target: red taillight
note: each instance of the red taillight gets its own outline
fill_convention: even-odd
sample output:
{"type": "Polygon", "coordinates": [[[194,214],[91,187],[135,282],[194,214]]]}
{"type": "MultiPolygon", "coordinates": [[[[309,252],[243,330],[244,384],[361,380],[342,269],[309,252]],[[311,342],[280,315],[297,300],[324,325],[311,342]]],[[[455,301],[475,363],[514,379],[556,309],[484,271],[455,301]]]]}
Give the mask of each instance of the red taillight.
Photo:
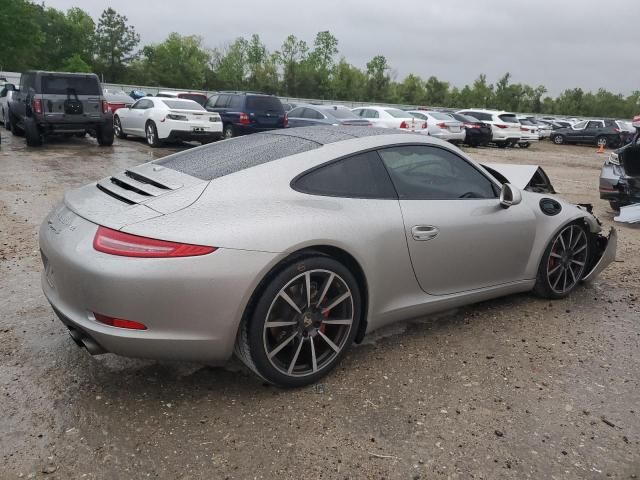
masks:
{"type": "Polygon", "coordinates": [[[481,126],[480,124],[472,123],[466,123],[463,125],[467,128],[481,128],[481,126]]]}
{"type": "Polygon", "coordinates": [[[126,107],[124,103],[108,103],[108,110],[109,110],[113,113],[115,113],[118,109],[126,107]]]}
{"type": "Polygon", "coordinates": [[[283,125],[285,128],[288,127],[288,114],[286,113],[285,112],[284,117],[283,125]]]}
{"type": "Polygon", "coordinates": [[[409,128],[407,123],[406,121],[402,121],[399,127],[401,129],[407,129],[409,128]]]}
{"type": "Polygon", "coordinates": [[[497,128],[504,129],[508,128],[508,126],[503,124],[497,124],[495,125],[497,128]]]}
{"type": "Polygon", "coordinates": [[[147,328],[145,325],[139,322],[123,319],[108,316],[100,314],[94,312],[94,316],[97,321],[104,324],[109,326],[127,329],[142,330],[146,330],[147,328]]]}
{"type": "Polygon", "coordinates": [[[199,256],[213,253],[217,249],[214,247],[186,244],[143,237],[114,230],[100,226],[97,231],[94,238],[93,245],[94,249],[107,254],[130,257],[151,258],[165,258],[199,256]]]}
{"type": "Polygon", "coordinates": [[[41,114],[43,113],[43,106],[42,101],[41,99],[33,98],[32,103],[32,109],[34,113],[41,114]]]}
{"type": "Polygon", "coordinates": [[[448,129],[448,127],[446,123],[442,122],[437,124],[437,127],[441,129],[448,129]]]}
{"type": "Polygon", "coordinates": [[[428,127],[428,123],[426,122],[425,121],[422,125],[422,129],[427,129],[428,127]]]}
{"type": "Polygon", "coordinates": [[[520,127],[520,130],[524,132],[528,132],[529,130],[528,128],[524,127],[520,127]]]}
{"type": "Polygon", "coordinates": [[[107,113],[110,111],[109,105],[107,101],[106,100],[102,100],[101,103],[102,109],[102,113],[106,114],[107,113]]]}
{"type": "Polygon", "coordinates": [[[240,124],[246,125],[251,123],[249,116],[246,113],[242,112],[244,113],[240,113],[240,115],[239,120],[240,124]]]}

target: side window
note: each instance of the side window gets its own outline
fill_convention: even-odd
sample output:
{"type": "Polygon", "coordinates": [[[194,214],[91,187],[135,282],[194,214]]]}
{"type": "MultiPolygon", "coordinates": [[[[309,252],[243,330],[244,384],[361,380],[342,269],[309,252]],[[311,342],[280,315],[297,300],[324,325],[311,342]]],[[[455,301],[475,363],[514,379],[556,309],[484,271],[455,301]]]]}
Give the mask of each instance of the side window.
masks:
{"type": "Polygon", "coordinates": [[[239,95],[234,95],[230,96],[230,101],[227,107],[233,110],[237,110],[242,109],[243,99],[243,97],[239,95]]]}
{"type": "Polygon", "coordinates": [[[288,115],[289,118],[304,118],[303,115],[304,108],[300,107],[297,107],[289,112],[288,115]]]}
{"type": "Polygon", "coordinates": [[[135,102],[131,108],[134,109],[139,110],[143,110],[149,108],[148,105],[149,101],[145,99],[141,99],[136,102],[136,104],[135,102]]]}
{"type": "Polygon", "coordinates": [[[598,129],[603,128],[603,123],[600,121],[589,121],[588,125],[587,126],[588,129],[598,129]]]}
{"type": "Polygon", "coordinates": [[[585,121],[577,123],[574,126],[573,124],[573,129],[577,130],[581,130],[585,128],[587,124],[587,122],[585,121]]]}
{"type": "Polygon", "coordinates": [[[324,119],[324,115],[313,109],[308,108],[306,109],[305,110],[305,118],[314,119],[318,120],[319,119],[324,119]]]}
{"type": "Polygon", "coordinates": [[[388,170],[400,198],[410,200],[488,199],[497,197],[497,190],[488,178],[467,161],[446,149],[426,146],[403,146],[384,149],[379,151],[384,163],[388,170]]]}
{"type": "Polygon", "coordinates": [[[218,101],[219,95],[212,95],[207,101],[205,105],[205,107],[213,108],[216,104],[217,99],[218,101]]]}
{"type": "Polygon", "coordinates": [[[217,99],[215,106],[217,108],[226,108],[228,105],[230,97],[229,95],[220,95],[217,99]]]}
{"type": "Polygon", "coordinates": [[[363,113],[363,109],[356,109],[351,112],[356,116],[361,117],[363,113]]]}
{"type": "Polygon", "coordinates": [[[305,193],[321,195],[355,198],[393,199],[397,197],[389,176],[381,163],[380,158],[376,152],[372,151],[359,154],[320,167],[298,178],[294,185],[295,189],[305,193]]]}
{"type": "Polygon", "coordinates": [[[365,108],[363,117],[366,118],[379,118],[379,112],[375,110],[370,109],[366,109],[365,108]]]}

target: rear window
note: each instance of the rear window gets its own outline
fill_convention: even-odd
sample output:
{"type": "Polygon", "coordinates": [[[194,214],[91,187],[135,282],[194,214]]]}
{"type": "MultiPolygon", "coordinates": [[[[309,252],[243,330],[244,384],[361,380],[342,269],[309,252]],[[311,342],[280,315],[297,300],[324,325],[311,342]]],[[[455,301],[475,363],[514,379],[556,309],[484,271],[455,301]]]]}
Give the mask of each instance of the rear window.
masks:
{"type": "Polygon", "coordinates": [[[397,109],[385,109],[386,112],[395,118],[411,118],[410,114],[404,111],[397,109]]]}
{"type": "Polygon", "coordinates": [[[356,119],[358,118],[354,113],[349,110],[345,108],[336,108],[338,109],[329,110],[328,113],[334,117],[340,119],[356,119]]]}
{"type": "Polygon", "coordinates": [[[430,111],[429,114],[430,115],[434,118],[438,120],[451,120],[454,118],[449,115],[444,113],[430,111]]]}
{"type": "Polygon", "coordinates": [[[166,157],[155,162],[157,164],[207,181],[282,158],[315,149],[321,147],[320,143],[292,136],[261,133],[236,138],[185,151],[166,157]]]}
{"type": "Polygon", "coordinates": [[[93,78],[79,77],[49,76],[46,75],[42,77],[42,93],[46,94],[65,95],[100,95],[100,90],[97,79],[93,78]]]}
{"type": "Polygon", "coordinates": [[[162,102],[170,108],[173,109],[179,109],[196,110],[203,111],[206,109],[199,104],[193,101],[189,100],[175,100],[163,99],[162,102]]]}
{"type": "Polygon", "coordinates": [[[499,115],[499,117],[503,122],[510,123],[519,123],[519,122],[517,118],[514,114],[501,114],[503,115],[499,115]]]}
{"type": "Polygon", "coordinates": [[[248,110],[259,111],[268,111],[285,112],[281,102],[277,97],[267,96],[247,96],[246,106],[248,110]]]}
{"type": "Polygon", "coordinates": [[[184,94],[179,94],[178,97],[184,99],[186,99],[194,101],[203,107],[206,102],[207,98],[205,94],[198,94],[186,93],[184,94]]]}

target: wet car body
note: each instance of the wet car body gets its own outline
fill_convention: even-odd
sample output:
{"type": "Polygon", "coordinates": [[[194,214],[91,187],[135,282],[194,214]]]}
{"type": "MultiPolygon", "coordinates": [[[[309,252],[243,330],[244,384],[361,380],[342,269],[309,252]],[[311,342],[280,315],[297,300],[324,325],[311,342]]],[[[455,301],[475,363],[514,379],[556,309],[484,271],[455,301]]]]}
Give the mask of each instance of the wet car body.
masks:
{"type": "MultiPolygon", "coordinates": [[[[93,353],[110,352],[126,356],[224,364],[234,351],[254,372],[273,383],[289,386],[308,384],[325,374],[333,364],[317,369],[315,348],[344,353],[343,346],[371,331],[394,322],[537,287],[541,266],[564,233],[585,241],[575,284],[594,277],[611,262],[617,246],[615,230],[605,237],[596,218],[586,209],[542,194],[503,185],[454,146],[428,136],[366,127],[330,127],[288,129],[258,134],[196,148],[132,168],[65,194],[64,202],[47,217],[40,228],[40,247],[43,261],[42,288],[51,305],[76,342],[93,353]],[[421,167],[432,173],[433,161],[440,161],[436,174],[450,163],[470,177],[447,177],[461,193],[476,181],[488,194],[460,195],[453,199],[425,198],[413,193],[415,177],[423,175],[412,167],[416,158],[424,158],[421,167]],[[283,342],[272,350],[253,339],[252,325],[263,305],[267,315],[264,332],[275,330],[273,341],[283,342]],[[353,328],[339,343],[326,340],[331,330],[311,329],[316,322],[334,328],[353,328]],[[264,365],[283,354],[292,357],[291,366],[269,374],[264,365]],[[310,276],[332,273],[314,288],[303,283],[308,271],[310,276]],[[303,310],[295,320],[271,315],[275,304],[288,315],[303,310]],[[355,163],[375,181],[347,174],[355,163]],[[291,270],[295,278],[281,288],[276,280],[291,270]],[[345,279],[332,295],[325,296],[334,278],[345,279]],[[352,318],[328,317],[335,308],[342,308],[352,318]],[[343,192],[356,184],[373,194],[343,192]],[[317,179],[327,179],[325,191],[318,191],[317,179]],[[319,313],[309,307],[318,296],[319,313]],[[295,364],[304,344],[303,364],[295,364]],[[294,290],[302,297],[291,300],[294,290]],[[251,352],[256,345],[265,351],[251,352]],[[289,285],[299,277],[301,284],[289,285]]],[[[428,187],[442,192],[441,181],[428,187]]],[[[563,266],[551,259],[547,269],[563,266]]]]}

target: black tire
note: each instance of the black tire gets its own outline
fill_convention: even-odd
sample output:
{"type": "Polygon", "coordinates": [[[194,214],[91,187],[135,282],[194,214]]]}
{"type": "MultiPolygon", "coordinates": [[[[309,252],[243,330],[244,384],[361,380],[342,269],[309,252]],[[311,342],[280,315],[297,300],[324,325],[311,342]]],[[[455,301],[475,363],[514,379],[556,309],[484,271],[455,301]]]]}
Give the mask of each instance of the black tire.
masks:
{"type": "Polygon", "coordinates": [[[539,266],[535,285],[533,290],[534,294],[542,298],[553,299],[560,299],[569,295],[579,284],[587,272],[591,262],[592,236],[582,222],[573,222],[562,227],[553,237],[546,248],[539,266]],[[568,255],[565,259],[564,254],[558,257],[558,253],[551,251],[560,246],[576,242],[576,253],[568,255]],[[580,243],[579,248],[577,239],[579,235],[583,235],[584,243],[580,243]],[[567,233],[568,229],[572,229],[572,237],[567,233]],[[571,274],[567,273],[566,265],[571,270],[571,274]],[[584,264],[576,268],[571,265],[584,264]],[[561,235],[564,243],[558,241],[561,235]],[[565,288],[559,288],[563,281],[565,288]],[[567,281],[571,282],[567,288],[567,281]],[[555,255],[552,260],[552,253],[555,255]]]}
{"type": "Polygon", "coordinates": [[[236,131],[232,124],[226,124],[224,127],[223,131],[223,135],[222,135],[224,139],[232,138],[236,136],[236,131]]]}
{"type": "Polygon", "coordinates": [[[596,138],[596,144],[598,147],[602,146],[605,148],[607,148],[608,147],[610,142],[608,138],[605,136],[601,135],[596,138]]]}
{"type": "Polygon", "coordinates": [[[125,139],[127,138],[127,134],[123,132],[120,119],[118,115],[114,116],[114,131],[116,136],[120,139],[125,139]]]}
{"type": "Polygon", "coordinates": [[[158,137],[157,129],[155,123],[149,120],[145,126],[145,137],[147,141],[147,144],[153,148],[160,147],[161,143],[158,137]]]}
{"type": "Polygon", "coordinates": [[[503,148],[501,149],[507,148],[508,144],[509,146],[508,142],[496,142],[496,146],[499,148],[503,148]]]}
{"type": "Polygon", "coordinates": [[[236,344],[236,355],[257,375],[270,383],[283,387],[299,387],[315,383],[336,366],[352,344],[359,328],[362,312],[360,289],[352,273],[341,263],[327,256],[311,255],[283,265],[256,291],[252,309],[248,311],[240,328],[236,344]],[[299,307],[297,311],[282,295],[282,291],[299,307]],[[275,320],[293,325],[266,326],[275,320]],[[327,311],[322,310],[336,301],[340,301],[327,311]],[[324,322],[344,322],[340,325],[334,324],[330,325],[324,322]],[[329,319],[334,315],[347,320],[329,319]],[[343,301],[338,300],[348,294],[343,301]]]}
{"type": "Polygon", "coordinates": [[[551,138],[554,144],[559,145],[561,145],[565,143],[565,137],[562,135],[555,135],[551,137],[551,138]]]}
{"type": "Polygon", "coordinates": [[[609,203],[611,208],[615,211],[619,211],[621,207],[625,205],[625,204],[615,200],[610,200],[609,203]]]}
{"type": "Polygon", "coordinates": [[[105,122],[101,127],[96,130],[96,139],[99,145],[107,147],[112,146],[114,141],[114,131],[112,122],[105,122]]]}
{"type": "Polygon", "coordinates": [[[31,147],[38,147],[42,145],[43,141],[43,137],[36,122],[30,118],[26,118],[24,124],[24,128],[26,140],[27,145],[31,147]]]}
{"type": "Polygon", "coordinates": [[[10,123],[11,131],[14,136],[22,136],[24,135],[24,131],[17,125],[18,121],[15,115],[13,115],[10,111],[9,113],[10,119],[10,123]]]}

